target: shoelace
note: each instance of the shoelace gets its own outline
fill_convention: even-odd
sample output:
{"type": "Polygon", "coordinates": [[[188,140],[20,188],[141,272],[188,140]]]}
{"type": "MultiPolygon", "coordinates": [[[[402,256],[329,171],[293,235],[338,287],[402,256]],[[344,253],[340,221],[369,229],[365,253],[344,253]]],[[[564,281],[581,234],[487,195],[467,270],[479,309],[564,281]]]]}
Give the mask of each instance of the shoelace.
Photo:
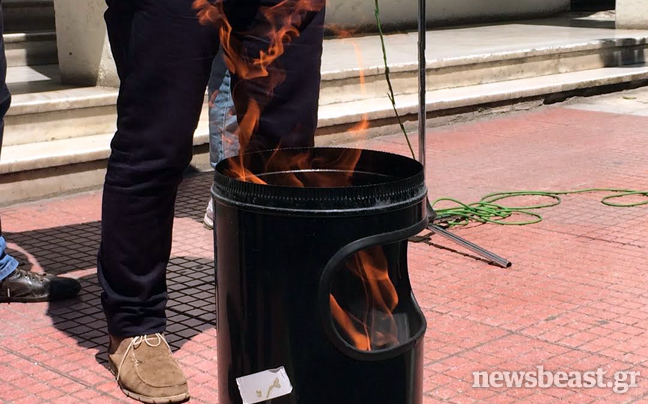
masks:
{"type": "Polygon", "coordinates": [[[148,335],[143,335],[137,336],[132,339],[123,356],[120,364],[118,368],[116,379],[119,382],[120,379],[121,369],[131,349],[135,349],[139,347],[143,342],[150,347],[155,347],[159,346],[163,341],[169,350],[171,348],[163,336],[159,333],[148,335]],[[152,336],[158,337],[156,343],[152,343],[148,338],[152,336]]]}
{"type": "Polygon", "coordinates": [[[17,269],[16,271],[19,276],[19,278],[21,277],[25,277],[29,279],[30,280],[36,280],[40,281],[44,279],[45,275],[36,273],[31,271],[26,271],[17,269]]]}

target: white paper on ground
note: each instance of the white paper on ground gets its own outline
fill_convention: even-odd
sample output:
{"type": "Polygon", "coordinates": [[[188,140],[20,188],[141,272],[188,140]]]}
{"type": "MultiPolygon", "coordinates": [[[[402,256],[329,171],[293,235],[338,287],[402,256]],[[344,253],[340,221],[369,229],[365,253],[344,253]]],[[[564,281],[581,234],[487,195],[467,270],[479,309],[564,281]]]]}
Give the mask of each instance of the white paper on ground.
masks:
{"type": "Polygon", "coordinates": [[[291,393],[293,389],[289,379],[283,366],[275,369],[271,369],[240,377],[236,379],[239,390],[244,404],[253,404],[269,400],[274,398],[283,396],[291,393]]]}

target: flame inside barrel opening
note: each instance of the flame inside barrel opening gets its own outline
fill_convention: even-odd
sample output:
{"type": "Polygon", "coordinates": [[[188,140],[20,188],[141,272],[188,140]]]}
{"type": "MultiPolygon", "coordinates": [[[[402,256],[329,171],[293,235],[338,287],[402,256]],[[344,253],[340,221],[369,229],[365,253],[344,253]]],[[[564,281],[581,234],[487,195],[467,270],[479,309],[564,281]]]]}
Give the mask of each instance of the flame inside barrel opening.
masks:
{"type": "Polygon", "coordinates": [[[391,348],[399,344],[405,337],[403,330],[403,319],[394,314],[399,302],[398,294],[389,274],[388,262],[382,246],[374,246],[357,252],[346,260],[345,277],[338,282],[348,284],[355,283],[356,287],[344,288],[332,292],[329,297],[331,313],[336,327],[345,340],[358,349],[364,351],[372,351],[391,348]],[[357,293],[360,288],[363,293],[357,293]],[[349,275],[355,279],[350,280],[349,275]]]}

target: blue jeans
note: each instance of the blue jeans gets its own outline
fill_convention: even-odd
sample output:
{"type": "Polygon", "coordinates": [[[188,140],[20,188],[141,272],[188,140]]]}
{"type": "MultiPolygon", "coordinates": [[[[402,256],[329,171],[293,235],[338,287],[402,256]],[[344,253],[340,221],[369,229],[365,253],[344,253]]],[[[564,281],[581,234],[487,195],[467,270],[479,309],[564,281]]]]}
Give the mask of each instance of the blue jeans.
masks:
{"type": "Polygon", "coordinates": [[[238,128],[238,123],[231,90],[231,77],[223,58],[222,51],[220,51],[213,61],[208,87],[209,111],[209,127],[210,163],[213,169],[217,163],[226,158],[231,157],[237,154],[239,150],[239,142],[236,132],[238,128]]]}
{"type": "Polygon", "coordinates": [[[0,236],[0,281],[1,281],[11,274],[18,266],[19,264],[17,260],[11,256],[5,253],[6,246],[6,242],[3,236],[0,236]]]}

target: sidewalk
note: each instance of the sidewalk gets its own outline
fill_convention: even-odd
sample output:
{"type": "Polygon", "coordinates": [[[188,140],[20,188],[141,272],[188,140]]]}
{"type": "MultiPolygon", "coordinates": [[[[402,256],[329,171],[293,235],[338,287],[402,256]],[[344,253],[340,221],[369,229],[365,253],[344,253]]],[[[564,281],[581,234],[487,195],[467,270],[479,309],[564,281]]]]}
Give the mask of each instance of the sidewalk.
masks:
{"type": "MultiPolygon", "coordinates": [[[[605,194],[582,194],[564,197],[561,205],[541,212],[544,222],[526,227],[486,225],[457,229],[456,233],[513,261],[513,268],[501,269],[449,250],[457,248],[434,236],[432,241],[449,249],[442,249],[423,244],[410,244],[410,270],[415,294],[429,321],[425,340],[424,403],[648,403],[648,219],[648,206],[615,209],[598,203],[605,194]],[[640,371],[638,386],[621,395],[609,388],[578,389],[562,388],[473,388],[473,371],[532,370],[541,365],[549,371],[608,371],[606,378],[620,370],[640,371]]],[[[598,187],[648,189],[648,115],[648,91],[643,89],[575,103],[430,130],[428,136],[428,186],[431,199],[447,195],[470,203],[490,192],[532,189],[565,190],[598,187]]],[[[100,307],[95,258],[100,229],[100,191],[3,208],[3,226],[12,252],[30,268],[80,278],[84,289],[78,299],[59,303],[0,305],[0,403],[14,404],[77,403],[135,403],[120,392],[106,366],[104,318],[100,307]]],[[[211,233],[200,224],[209,195],[210,175],[203,173],[184,181],[179,195],[168,281],[170,294],[168,339],[189,379],[192,403],[217,403],[216,346],[213,295],[213,255],[211,233]]],[[[398,135],[359,142],[359,146],[406,154],[405,141],[398,135]]]]}

